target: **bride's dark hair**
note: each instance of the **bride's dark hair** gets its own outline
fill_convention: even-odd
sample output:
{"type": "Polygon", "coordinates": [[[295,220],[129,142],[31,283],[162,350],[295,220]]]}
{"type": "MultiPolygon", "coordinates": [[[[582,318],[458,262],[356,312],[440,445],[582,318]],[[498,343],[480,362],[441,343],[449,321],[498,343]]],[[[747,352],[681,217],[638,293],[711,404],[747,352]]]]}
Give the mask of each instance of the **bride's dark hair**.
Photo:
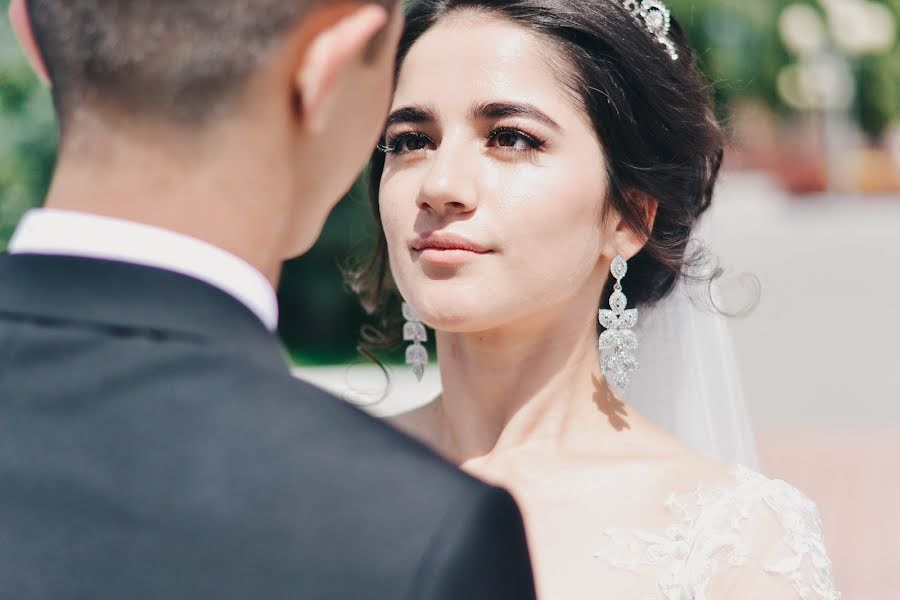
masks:
{"type": "MultiPolygon", "coordinates": [[[[447,16],[463,11],[499,17],[526,29],[550,43],[566,59],[561,80],[588,115],[605,152],[609,193],[604,210],[618,212],[632,230],[648,241],[629,263],[627,290],[630,306],[647,306],[666,296],[679,278],[705,259],[701,248],[688,244],[695,222],[710,205],[723,154],[724,137],[713,111],[709,87],[697,67],[695,55],[677,21],[672,18],[670,36],[680,57],[674,61],[665,47],[617,0],[420,0],[410,9],[398,51],[397,71],[409,50],[419,37],[447,16]],[[647,225],[647,207],[653,199],[659,204],[652,230],[647,225]]],[[[387,246],[380,219],[379,188],[384,166],[384,154],[374,152],[368,176],[371,206],[378,226],[376,247],[369,261],[351,277],[351,287],[357,294],[370,314],[384,307],[394,289],[388,265],[387,246]]],[[[380,345],[371,330],[364,332],[364,343],[370,347],[380,345]]],[[[611,277],[600,304],[607,304],[613,281],[611,277]]]]}

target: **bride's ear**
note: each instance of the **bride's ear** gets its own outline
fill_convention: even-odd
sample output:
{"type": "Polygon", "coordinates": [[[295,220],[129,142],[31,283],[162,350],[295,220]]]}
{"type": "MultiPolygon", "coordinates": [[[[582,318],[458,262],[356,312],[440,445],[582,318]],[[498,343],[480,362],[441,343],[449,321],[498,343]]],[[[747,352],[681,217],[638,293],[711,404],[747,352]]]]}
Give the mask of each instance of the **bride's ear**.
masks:
{"type": "Polygon", "coordinates": [[[334,100],[340,91],[341,78],[352,77],[354,67],[365,66],[367,49],[372,41],[387,24],[390,16],[383,6],[372,4],[342,4],[332,7],[326,7],[306,20],[309,28],[294,78],[294,83],[304,126],[310,133],[319,134],[336,115],[331,114],[337,104],[334,100]]]}
{"type": "Polygon", "coordinates": [[[628,223],[620,213],[615,212],[610,216],[608,232],[604,246],[604,255],[611,260],[617,255],[622,255],[627,261],[638,253],[646,244],[653,229],[658,209],[658,200],[644,193],[640,198],[635,199],[642,208],[641,226],[635,227],[628,223]]]}
{"type": "Polygon", "coordinates": [[[9,5],[9,10],[8,14],[10,23],[22,48],[37,76],[47,85],[51,85],[49,75],[34,37],[27,9],[26,0],[12,0],[9,5]]]}

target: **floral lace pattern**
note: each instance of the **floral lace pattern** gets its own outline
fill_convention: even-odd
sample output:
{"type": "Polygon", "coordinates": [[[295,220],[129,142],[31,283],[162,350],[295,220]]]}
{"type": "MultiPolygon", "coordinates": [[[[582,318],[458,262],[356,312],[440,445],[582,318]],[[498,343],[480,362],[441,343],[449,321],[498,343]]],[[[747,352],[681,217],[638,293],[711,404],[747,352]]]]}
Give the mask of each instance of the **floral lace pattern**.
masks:
{"type": "Polygon", "coordinates": [[[670,493],[664,505],[676,520],[662,531],[656,532],[609,529],[603,533],[610,545],[607,551],[594,554],[616,567],[639,573],[651,567],[659,571],[656,600],[708,600],[710,583],[716,575],[730,568],[752,567],[755,558],[763,572],[786,578],[798,597],[804,600],[839,600],[840,595],[835,588],[823,538],[821,523],[815,504],[796,489],[783,481],[769,479],[744,467],[737,467],[733,474],[735,485],[727,487],[698,486],[692,493],[670,493]],[[753,557],[748,523],[761,507],[768,507],[777,519],[783,534],[781,539],[761,557],[753,557]]]}

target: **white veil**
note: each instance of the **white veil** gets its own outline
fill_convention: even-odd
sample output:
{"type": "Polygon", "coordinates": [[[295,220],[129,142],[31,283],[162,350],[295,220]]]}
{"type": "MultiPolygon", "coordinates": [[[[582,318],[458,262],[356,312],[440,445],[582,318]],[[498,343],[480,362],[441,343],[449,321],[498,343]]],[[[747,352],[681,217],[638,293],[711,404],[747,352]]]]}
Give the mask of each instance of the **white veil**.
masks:
{"type": "Polygon", "coordinates": [[[711,289],[708,282],[681,279],[669,296],[653,306],[641,310],[639,322],[635,329],[640,342],[636,355],[641,366],[632,376],[631,383],[622,398],[652,421],[698,451],[728,464],[739,464],[756,469],[758,464],[750,418],[745,404],[740,375],[726,318],[715,307],[720,305],[721,295],[714,281],[711,289]]]}

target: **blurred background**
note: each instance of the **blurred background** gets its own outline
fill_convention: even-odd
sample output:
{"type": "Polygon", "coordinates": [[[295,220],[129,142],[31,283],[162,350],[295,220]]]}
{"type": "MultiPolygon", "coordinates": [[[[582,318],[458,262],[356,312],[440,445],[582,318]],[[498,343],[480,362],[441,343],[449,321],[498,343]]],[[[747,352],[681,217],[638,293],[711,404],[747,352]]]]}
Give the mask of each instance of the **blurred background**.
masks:
{"type": "MultiPolygon", "coordinates": [[[[900,598],[900,488],[896,463],[900,455],[900,145],[900,0],[667,0],[673,13],[691,37],[714,89],[720,116],[731,134],[726,167],[713,209],[703,226],[703,234],[730,272],[755,274],[762,286],[761,302],[752,314],[731,322],[765,473],[791,481],[820,504],[839,587],[849,599],[900,598]]],[[[384,376],[361,363],[356,348],[360,327],[369,321],[343,283],[339,267],[364,253],[374,237],[363,188],[360,184],[336,207],[320,241],[309,254],[288,264],[279,293],[283,308],[280,331],[301,375],[361,400],[378,397],[385,384],[384,376]]],[[[3,18],[0,22],[0,251],[25,210],[41,203],[54,162],[56,134],[49,94],[32,74],[3,18]]],[[[372,407],[383,415],[425,400],[440,386],[434,368],[418,387],[403,367],[392,368],[391,396],[372,407]]],[[[4,15],[9,0],[0,0],[4,15]]]]}

